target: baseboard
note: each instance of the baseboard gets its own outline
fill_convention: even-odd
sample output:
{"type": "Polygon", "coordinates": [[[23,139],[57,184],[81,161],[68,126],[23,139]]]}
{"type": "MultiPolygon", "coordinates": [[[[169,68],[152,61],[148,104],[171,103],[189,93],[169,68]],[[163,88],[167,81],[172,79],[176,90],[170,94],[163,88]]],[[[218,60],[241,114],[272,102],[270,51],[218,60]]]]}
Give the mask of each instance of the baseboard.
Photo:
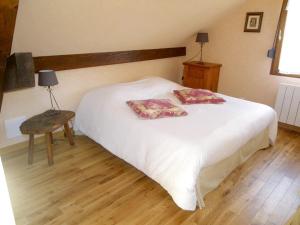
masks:
{"type": "Polygon", "coordinates": [[[281,128],[293,131],[300,133],[300,127],[295,126],[287,124],[280,122],[278,124],[280,128],[281,128]]]}

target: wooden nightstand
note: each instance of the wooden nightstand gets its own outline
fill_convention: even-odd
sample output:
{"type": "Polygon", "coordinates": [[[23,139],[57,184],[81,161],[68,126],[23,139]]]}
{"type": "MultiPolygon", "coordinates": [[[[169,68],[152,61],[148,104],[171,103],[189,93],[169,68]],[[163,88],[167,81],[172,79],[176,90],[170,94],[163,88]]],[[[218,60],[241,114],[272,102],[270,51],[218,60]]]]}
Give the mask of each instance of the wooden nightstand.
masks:
{"type": "Polygon", "coordinates": [[[221,64],[209,63],[202,63],[202,64],[196,61],[191,61],[193,62],[183,62],[184,68],[183,81],[183,85],[187,87],[194,88],[208,89],[214,92],[217,92],[219,77],[220,69],[222,65],[221,64]]]}
{"type": "Polygon", "coordinates": [[[75,115],[75,113],[71,111],[58,110],[54,111],[49,109],[48,111],[30,118],[21,124],[20,129],[23,134],[29,134],[29,145],[28,164],[32,164],[33,160],[33,156],[34,136],[36,134],[45,134],[46,141],[47,145],[48,161],[49,166],[53,164],[53,148],[52,150],[53,139],[52,132],[63,126],[65,134],[68,138],[70,145],[74,145],[73,136],[68,123],[75,115]]]}

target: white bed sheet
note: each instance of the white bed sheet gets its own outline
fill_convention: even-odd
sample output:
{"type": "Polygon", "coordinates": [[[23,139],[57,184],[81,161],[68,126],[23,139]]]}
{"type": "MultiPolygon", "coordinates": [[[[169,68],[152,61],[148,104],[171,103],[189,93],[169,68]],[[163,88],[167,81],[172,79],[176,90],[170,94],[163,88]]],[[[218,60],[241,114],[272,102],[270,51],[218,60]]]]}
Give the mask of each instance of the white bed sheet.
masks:
{"type": "Polygon", "coordinates": [[[214,104],[180,105],[188,112],[188,116],[153,120],[142,120],[137,117],[126,104],[126,100],[136,100],[154,98],[168,98],[173,100],[175,104],[180,104],[172,94],[172,90],[185,88],[175,83],[158,77],[154,77],[143,80],[100,87],[91,91],[84,96],[76,112],[75,127],[114,154],[137,168],[165,188],[179,207],[186,210],[194,210],[197,204],[196,187],[197,178],[201,169],[219,162],[232,154],[265,129],[269,128],[270,143],[274,144],[277,134],[277,119],[275,111],[268,106],[239,99],[219,94],[217,94],[227,100],[225,104],[214,104]]]}

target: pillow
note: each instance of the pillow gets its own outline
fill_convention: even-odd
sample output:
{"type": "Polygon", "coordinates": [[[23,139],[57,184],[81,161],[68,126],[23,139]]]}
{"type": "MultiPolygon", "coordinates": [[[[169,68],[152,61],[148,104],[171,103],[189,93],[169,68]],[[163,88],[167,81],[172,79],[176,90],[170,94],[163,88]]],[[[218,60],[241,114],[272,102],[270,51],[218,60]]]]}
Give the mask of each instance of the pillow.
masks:
{"type": "Polygon", "coordinates": [[[212,92],[208,90],[198,89],[185,89],[181,90],[174,90],[173,92],[176,97],[180,100],[182,104],[193,104],[206,103],[217,104],[225,102],[226,101],[222,98],[218,97],[212,92]]]}
{"type": "Polygon", "coordinates": [[[149,99],[147,100],[134,100],[128,101],[126,102],[131,109],[141,118],[146,119],[154,119],[168,117],[172,117],[185,116],[188,114],[184,110],[179,107],[175,106],[170,100],[166,99],[149,99]]]}

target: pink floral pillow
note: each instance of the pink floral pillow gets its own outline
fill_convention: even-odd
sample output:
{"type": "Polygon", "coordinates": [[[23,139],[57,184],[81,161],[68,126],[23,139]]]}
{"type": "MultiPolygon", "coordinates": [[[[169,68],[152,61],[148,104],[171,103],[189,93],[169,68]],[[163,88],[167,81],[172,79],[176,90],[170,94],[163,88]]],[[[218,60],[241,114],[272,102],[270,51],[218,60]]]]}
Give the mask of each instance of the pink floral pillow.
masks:
{"type": "Polygon", "coordinates": [[[171,103],[171,101],[167,99],[150,99],[146,100],[137,100],[127,101],[128,106],[141,118],[146,119],[154,119],[166,117],[171,117],[186,116],[187,112],[171,103]]]}
{"type": "Polygon", "coordinates": [[[181,104],[198,104],[202,103],[203,104],[208,103],[213,104],[217,104],[225,102],[225,100],[224,99],[217,96],[212,92],[208,90],[198,89],[184,89],[182,90],[175,90],[173,91],[175,96],[183,103],[181,104]]]}

